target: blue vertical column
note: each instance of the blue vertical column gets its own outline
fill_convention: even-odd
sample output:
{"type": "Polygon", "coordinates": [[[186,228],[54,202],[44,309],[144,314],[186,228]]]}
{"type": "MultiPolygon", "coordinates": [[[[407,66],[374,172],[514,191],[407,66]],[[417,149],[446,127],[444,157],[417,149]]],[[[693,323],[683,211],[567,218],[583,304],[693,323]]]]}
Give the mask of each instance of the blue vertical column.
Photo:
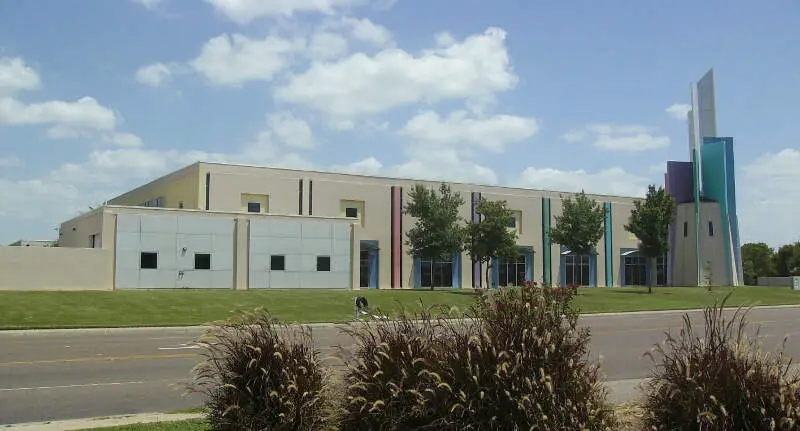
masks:
{"type": "MultiPolygon", "coordinates": [[[[472,263],[473,270],[472,273],[472,288],[481,288],[482,284],[481,282],[482,278],[482,266],[480,261],[473,260],[472,263]]],[[[480,202],[481,196],[480,192],[471,192],[471,220],[476,223],[480,221],[480,215],[477,211],[478,203],[480,202]]]]}
{"type": "Polygon", "coordinates": [[[525,249],[525,276],[526,280],[530,281],[534,281],[533,278],[533,248],[531,247],[525,249]]]}
{"type": "Polygon", "coordinates": [[[462,261],[461,257],[461,253],[454,253],[452,260],[452,288],[461,288],[461,278],[462,268],[461,261],[462,261]]]}
{"type": "Polygon", "coordinates": [[[378,288],[379,272],[379,252],[376,248],[369,251],[369,288],[378,288]]]}
{"type": "Polygon", "coordinates": [[[605,246],[604,250],[605,254],[605,283],[606,287],[613,287],[613,243],[612,204],[608,200],[605,204],[605,240],[604,244],[605,246]]]}

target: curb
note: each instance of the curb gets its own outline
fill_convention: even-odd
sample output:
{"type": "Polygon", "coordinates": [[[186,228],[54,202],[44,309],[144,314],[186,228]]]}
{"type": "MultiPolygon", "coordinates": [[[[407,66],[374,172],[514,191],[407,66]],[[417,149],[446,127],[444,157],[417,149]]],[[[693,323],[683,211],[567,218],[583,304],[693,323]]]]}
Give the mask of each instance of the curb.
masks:
{"type": "MultiPolygon", "coordinates": [[[[191,326],[153,326],[131,327],[91,328],[58,328],[36,329],[18,329],[0,330],[0,337],[7,336],[24,336],[78,334],[94,334],[111,335],[150,331],[172,331],[179,334],[186,334],[200,332],[211,327],[207,325],[193,325],[191,326]]],[[[580,314],[581,319],[628,316],[681,314],[703,312],[704,308],[695,308],[691,309],[653,310],[618,312],[584,313],[580,314]]],[[[350,322],[346,321],[339,322],[311,323],[301,324],[313,329],[337,327],[350,322]]],[[[789,305],[777,305],[753,306],[752,310],[789,309],[800,309],[800,304],[791,304],[789,305]]],[[[730,306],[725,309],[733,311],[738,307],[730,306]]]]}
{"type": "Polygon", "coordinates": [[[147,413],[143,414],[136,414],[105,417],[65,420],[4,425],[0,425],[0,430],[41,431],[69,431],[98,428],[129,425],[133,424],[181,421],[196,419],[203,419],[205,415],[200,413],[186,414],[152,413],[147,413]]]}

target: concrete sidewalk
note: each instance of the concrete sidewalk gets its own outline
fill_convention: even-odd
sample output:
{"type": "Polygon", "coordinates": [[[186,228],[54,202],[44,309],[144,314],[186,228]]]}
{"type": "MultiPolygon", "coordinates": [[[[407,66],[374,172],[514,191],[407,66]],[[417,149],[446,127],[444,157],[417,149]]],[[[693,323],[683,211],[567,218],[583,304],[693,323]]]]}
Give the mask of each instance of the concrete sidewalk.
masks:
{"type": "Polygon", "coordinates": [[[180,421],[203,418],[204,414],[178,414],[156,413],[148,413],[144,414],[136,414],[119,416],[55,421],[6,425],[0,426],[0,430],[41,431],[70,431],[97,428],[120,426],[143,423],[150,423],[180,421]]]}

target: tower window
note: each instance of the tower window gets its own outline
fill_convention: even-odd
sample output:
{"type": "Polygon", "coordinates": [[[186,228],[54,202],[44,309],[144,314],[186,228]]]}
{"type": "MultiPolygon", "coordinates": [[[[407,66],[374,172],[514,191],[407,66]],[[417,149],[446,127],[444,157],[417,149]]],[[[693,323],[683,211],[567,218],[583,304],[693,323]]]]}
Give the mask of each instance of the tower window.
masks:
{"type": "Polygon", "coordinates": [[[713,222],[709,221],[708,224],[708,235],[710,236],[714,236],[714,229],[713,222]]]}
{"type": "Polygon", "coordinates": [[[689,223],[685,222],[683,224],[683,236],[686,237],[688,236],[688,224],[689,223]]]}

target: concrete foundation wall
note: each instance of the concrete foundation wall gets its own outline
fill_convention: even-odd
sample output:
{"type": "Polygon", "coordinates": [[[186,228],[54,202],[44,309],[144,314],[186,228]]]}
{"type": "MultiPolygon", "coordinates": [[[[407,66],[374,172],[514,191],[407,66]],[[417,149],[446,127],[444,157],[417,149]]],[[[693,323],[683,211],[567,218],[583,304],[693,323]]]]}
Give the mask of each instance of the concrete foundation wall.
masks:
{"type": "Polygon", "coordinates": [[[113,254],[110,250],[81,248],[43,247],[18,247],[0,246],[0,290],[113,290],[113,254]]]}

